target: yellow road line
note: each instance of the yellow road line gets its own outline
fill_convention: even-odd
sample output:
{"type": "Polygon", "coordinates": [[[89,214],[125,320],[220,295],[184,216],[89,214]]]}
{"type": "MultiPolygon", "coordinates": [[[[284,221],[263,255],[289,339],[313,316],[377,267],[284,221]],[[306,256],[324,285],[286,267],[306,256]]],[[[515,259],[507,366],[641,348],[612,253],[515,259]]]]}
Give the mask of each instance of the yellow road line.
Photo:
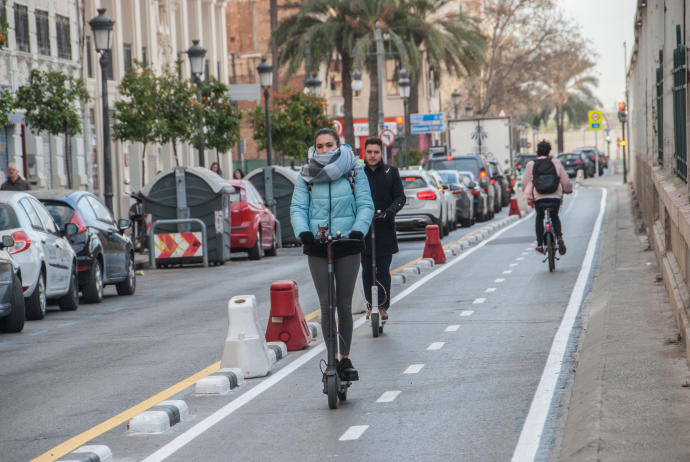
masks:
{"type": "Polygon", "coordinates": [[[69,453],[95,438],[123,423],[138,414],[147,410],[162,401],[171,397],[187,388],[203,378],[219,370],[220,368],[220,360],[189,377],[181,381],[167,389],[141,402],[113,417],[70,439],[56,446],[45,453],[31,460],[31,462],[36,462],[53,461],[69,453]]]}
{"type": "Polygon", "coordinates": [[[305,320],[308,321],[309,321],[315,318],[321,314],[321,310],[319,309],[317,309],[305,316],[305,320]]]}

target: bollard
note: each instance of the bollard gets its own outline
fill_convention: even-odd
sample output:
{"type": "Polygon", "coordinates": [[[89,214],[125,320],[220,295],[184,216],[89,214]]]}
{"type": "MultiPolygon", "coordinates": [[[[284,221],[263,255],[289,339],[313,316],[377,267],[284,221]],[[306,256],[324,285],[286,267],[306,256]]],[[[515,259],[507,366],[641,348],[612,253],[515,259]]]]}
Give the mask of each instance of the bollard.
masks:
{"type": "Polygon", "coordinates": [[[311,341],[310,332],[300,305],[297,282],[293,280],[279,280],[270,285],[270,297],[271,303],[269,321],[266,328],[265,337],[267,342],[281,341],[285,343],[289,351],[300,350],[307,347],[311,341]]]}
{"type": "Polygon", "coordinates": [[[260,334],[260,329],[256,315],[256,299],[254,295],[233,296],[228,303],[228,333],[226,339],[221,361],[221,368],[239,368],[244,374],[245,378],[260,377],[267,375],[270,371],[272,364],[264,336],[260,334]]]}
{"type": "Polygon", "coordinates": [[[422,258],[432,258],[435,264],[441,264],[446,262],[446,256],[440,240],[439,229],[438,225],[426,225],[426,240],[422,258]]]}

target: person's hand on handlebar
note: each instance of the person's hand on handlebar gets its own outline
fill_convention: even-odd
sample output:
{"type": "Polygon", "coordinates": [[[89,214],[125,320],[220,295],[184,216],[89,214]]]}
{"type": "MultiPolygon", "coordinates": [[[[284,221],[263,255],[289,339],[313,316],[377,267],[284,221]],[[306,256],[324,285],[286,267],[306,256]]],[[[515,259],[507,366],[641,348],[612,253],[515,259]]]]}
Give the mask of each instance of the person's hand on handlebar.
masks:
{"type": "Polygon", "coordinates": [[[365,237],[364,236],[362,232],[356,230],[352,230],[349,234],[348,238],[351,239],[357,240],[361,240],[365,237]]]}
{"type": "Polygon", "coordinates": [[[305,231],[305,232],[300,233],[299,237],[303,245],[313,244],[314,242],[314,235],[313,233],[309,231],[305,231]]]}

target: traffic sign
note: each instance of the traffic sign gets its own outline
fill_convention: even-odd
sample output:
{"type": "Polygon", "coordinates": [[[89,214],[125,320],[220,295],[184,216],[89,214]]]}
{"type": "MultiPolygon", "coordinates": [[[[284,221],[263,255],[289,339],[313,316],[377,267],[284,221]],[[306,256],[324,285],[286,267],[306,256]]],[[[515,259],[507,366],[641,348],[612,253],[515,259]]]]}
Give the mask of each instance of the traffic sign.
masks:
{"type": "Polygon", "coordinates": [[[410,114],[410,121],[411,125],[435,122],[438,123],[442,123],[444,119],[444,113],[426,113],[424,114],[410,114]]]}
{"type": "Polygon", "coordinates": [[[342,137],[344,136],[344,128],[342,122],[341,122],[338,120],[333,120],[333,125],[339,136],[342,137]]]}
{"type": "Polygon", "coordinates": [[[506,117],[507,115],[505,108],[501,108],[499,112],[498,117],[506,117]]]}
{"type": "Polygon", "coordinates": [[[603,126],[602,125],[603,116],[601,111],[593,110],[588,112],[589,129],[594,131],[598,130],[602,130],[603,126]]]}
{"type": "Polygon", "coordinates": [[[444,131],[444,127],[443,123],[425,123],[421,124],[412,124],[410,128],[411,135],[412,134],[438,133],[439,133],[444,131]]]}
{"type": "Polygon", "coordinates": [[[394,132],[389,129],[385,129],[380,132],[379,137],[384,145],[385,146],[391,146],[395,140],[396,137],[394,132]]]}

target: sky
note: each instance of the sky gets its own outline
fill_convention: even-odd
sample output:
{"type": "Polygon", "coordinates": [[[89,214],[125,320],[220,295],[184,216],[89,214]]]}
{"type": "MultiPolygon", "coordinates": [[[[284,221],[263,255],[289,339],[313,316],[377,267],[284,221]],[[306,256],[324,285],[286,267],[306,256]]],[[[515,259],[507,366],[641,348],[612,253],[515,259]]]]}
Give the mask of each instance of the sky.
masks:
{"type": "Polygon", "coordinates": [[[590,45],[598,54],[596,71],[599,79],[599,86],[595,93],[604,105],[601,109],[608,112],[617,109],[617,103],[623,100],[625,87],[625,65],[623,42],[627,41],[628,56],[629,60],[634,39],[634,17],[637,0],[559,0],[567,16],[575,21],[580,25],[584,37],[590,40],[590,45]]]}

